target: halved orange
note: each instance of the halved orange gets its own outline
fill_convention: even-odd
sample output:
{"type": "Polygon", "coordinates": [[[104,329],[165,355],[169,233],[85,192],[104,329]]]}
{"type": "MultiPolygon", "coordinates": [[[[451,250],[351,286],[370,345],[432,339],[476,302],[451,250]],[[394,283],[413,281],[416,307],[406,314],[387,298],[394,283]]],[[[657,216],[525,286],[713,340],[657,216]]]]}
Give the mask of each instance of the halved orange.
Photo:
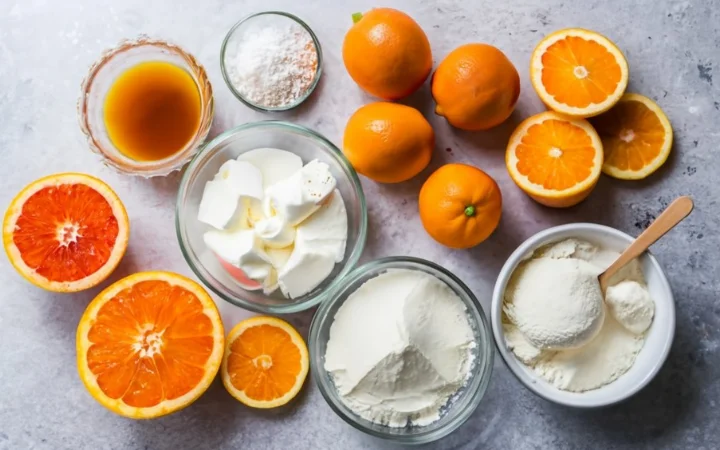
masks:
{"type": "Polygon", "coordinates": [[[95,286],[106,278],[118,265],[127,248],[129,236],[129,223],[127,213],[120,199],[106,183],[89,175],[77,173],[62,173],[38,179],[24,188],[12,201],[5,215],[3,225],[3,244],[10,261],[17,271],[30,282],[44,289],[59,292],[75,292],[95,286]]]}
{"type": "Polygon", "coordinates": [[[222,371],[223,384],[231,395],[245,405],[256,408],[274,408],[286,404],[298,394],[307,376],[309,365],[308,350],[302,337],[290,324],[280,319],[266,316],[257,316],[242,321],[235,326],[228,335],[222,371]]]}
{"type": "Polygon", "coordinates": [[[547,36],[540,42],[532,53],[530,71],[532,85],[543,102],[551,109],[569,116],[585,118],[596,115],[608,110],[621,98],[628,84],[628,64],[622,52],[607,38],[596,32],[577,28],[570,28],[557,31],[547,36]]]}
{"type": "Polygon", "coordinates": [[[199,284],[183,276],[168,272],[141,272],[129,276],[113,284],[98,295],[88,306],[79,323],[76,337],[78,370],[85,387],[100,404],[120,415],[137,419],[158,417],[174,412],[191,404],[209,387],[221,364],[224,347],[224,331],[220,316],[212,299],[199,284]]]}
{"type": "Polygon", "coordinates": [[[588,196],[598,181],[603,161],[602,142],[590,123],[582,119],[573,119],[554,112],[544,112],[531,117],[522,122],[511,135],[506,152],[506,166],[513,181],[532,198],[544,205],[554,207],[568,207],[577,204],[588,196]]]}
{"type": "Polygon", "coordinates": [[[602,170],[605,174],[619,179],[632,180],[645,178],[661,167],[668,158],[672,148],[673,134],[671,125],[667,117],[659,106],[649,98],[638,94],[625,94],[613,108],[591,120],[603,143],[604,153],[604,162],[602,170]]]}

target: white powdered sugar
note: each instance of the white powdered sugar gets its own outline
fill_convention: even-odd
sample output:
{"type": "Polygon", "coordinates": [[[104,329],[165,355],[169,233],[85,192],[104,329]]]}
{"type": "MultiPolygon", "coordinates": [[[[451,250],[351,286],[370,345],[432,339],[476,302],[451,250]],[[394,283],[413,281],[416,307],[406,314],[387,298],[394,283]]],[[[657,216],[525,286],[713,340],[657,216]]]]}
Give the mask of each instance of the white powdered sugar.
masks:
{"type": "Polygon", "coordinates": [[[299,24],[288,18],[280,22],[259,17],[240,27],[228,44],[227,52],[225,56],[225,64],[229,81],[244,98],[257,105],[267,107],[281,107],[291,105],[304,96],[313,83],[318,67],[318,53],[314,42],[309,32],[299,24]]]}
{"type": "Polygon", "coordinates": [[[389,271],[367,281],[354,292],[337,311],[331,329],[326,351],[324,367],[331,375],[342,401],[356,413],[370,421],[394,427],[427,425],[439,419],[442,410],[467,381],[474,358],[472,350],[476,345],[464,303],[445,283],[429,274],[418,271],[397,269],[389,271]]]}

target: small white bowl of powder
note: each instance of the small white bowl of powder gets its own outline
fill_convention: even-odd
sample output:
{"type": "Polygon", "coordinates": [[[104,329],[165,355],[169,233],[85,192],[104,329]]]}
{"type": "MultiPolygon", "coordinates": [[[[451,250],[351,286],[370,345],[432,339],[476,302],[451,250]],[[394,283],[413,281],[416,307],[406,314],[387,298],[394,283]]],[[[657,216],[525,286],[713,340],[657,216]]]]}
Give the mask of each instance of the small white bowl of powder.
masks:
{"type": "MultiPolygon", "coordinates": [[[[550,228],[529,238],[510,257],[502,268],[494,289],[491,310],[492,328],[499,351],[511,371],[529,390],[550,401],[572,407],[591,408],[614,404],[634,395],[651,381],[665,362],[673,340],[675,325],[675,307],[671,289],[664,273],[656,259],[648,251],[623,269],[622,280],[614,279],[615,291],[606,293],[603,317],[595,324],[595,302],[588,301],[575,311],[562,305],[563,301],[570,303],[573,296],[562,290],[577,280],[570,276],[555,273],[558,269],[549,262],[576,262],[599,274],[633,241],[632,237],[618,230],[597,224],[577,223],[550,228]],[[535,296],[547,311],[540,311],[534,306],[528,315],[524,290],[535,296]],[[644,309],[631,310],[623,301],[641,298],[645,300],[644,309]],[[533,279],[535,271],[540,278],[533,279]],[[543,275],[542,270],[551,271],[543,275]]],[[[576,282],[579,291],[591,291],[584,283],[576,282]]]]}
{"type": "Polygon", "coordinates": [[[222,44],[220,58],[223,78],[233,94],[242,102],[253,109],[265,112],[289,110],[299,105],[310,96],[319,81],[322,71],[322,55],[320,43],[308,25],[292,14],[276,11],[268,11],[254,14],[242,19],[231,28],[222,44]]]}

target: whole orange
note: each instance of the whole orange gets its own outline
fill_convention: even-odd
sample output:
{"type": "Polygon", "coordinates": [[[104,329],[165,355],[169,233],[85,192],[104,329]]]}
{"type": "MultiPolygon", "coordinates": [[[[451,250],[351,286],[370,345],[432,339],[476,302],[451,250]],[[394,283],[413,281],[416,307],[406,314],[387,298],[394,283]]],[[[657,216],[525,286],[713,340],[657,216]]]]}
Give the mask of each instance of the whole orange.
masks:
{"type": "Polygon", "coordinates": [[[432,56],[428,38],[418,24],[407,14],[391,8],[375,8],[360,17],[346,34],[343,45],[343,60],[349,75],[362,89],[373,95],[386,100],[397,100],[410,94],[422,85],[432,70],[432,56]]]}
{"type": "Polygon", "coordinates": [[[446,118],[450,124],[458,128],[468,130],[485,130],[498,125],[507,119],[512,112],[518,99],[520,91],[520,80],[517,70],[506,56],[498,48],[485,44],[476,43],[461,46],[452,51],[437,67],[431,82],[432,95],[437,104],[435,113],[446,118]]]}
{"type": "Polygon", "coordinates": [[[361,106],[350,118],[345,129],[343,143],[343,152],[357,172],[379,182],[386,183],[395,183],[405,181],[415,176],[425,168],[430,161],[434,146],[434,132],[430,124],[419,111],[411,107],[399,104],[384,102],[377,102],[361,106]]]}
{"type": "Polygon", "coordinates": [[[422,187],[419,196],[419,212],[424,228],[433,239],[448,247],[459,249],[469,248],[479,244],[489,237],[496,228],[501,218],[502,200],[500,189],[495,181],[483,171],[473,166],[462,164],[446,164],[435,171],[426,181],[422,187]]]}

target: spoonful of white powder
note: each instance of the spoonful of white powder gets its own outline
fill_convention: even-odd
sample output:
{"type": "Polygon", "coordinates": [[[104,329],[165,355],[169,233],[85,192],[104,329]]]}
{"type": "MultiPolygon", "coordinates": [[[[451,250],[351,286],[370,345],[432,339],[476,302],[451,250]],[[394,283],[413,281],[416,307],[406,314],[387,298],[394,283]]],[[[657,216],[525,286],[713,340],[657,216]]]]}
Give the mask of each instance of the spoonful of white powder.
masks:
{"type": "Polygon", "coordinates": [[[585,260],[570,258],[559,259],[548,257],[528,260],[518,269],[506,294],[509,301],[505,303],[504,311],[525,337],[534,347],[545,350],[556,350],[577,348],[583,346],[595,337],[602,327],[605,316],[603,297],[597,277],[598,269],[585,260]]]}

